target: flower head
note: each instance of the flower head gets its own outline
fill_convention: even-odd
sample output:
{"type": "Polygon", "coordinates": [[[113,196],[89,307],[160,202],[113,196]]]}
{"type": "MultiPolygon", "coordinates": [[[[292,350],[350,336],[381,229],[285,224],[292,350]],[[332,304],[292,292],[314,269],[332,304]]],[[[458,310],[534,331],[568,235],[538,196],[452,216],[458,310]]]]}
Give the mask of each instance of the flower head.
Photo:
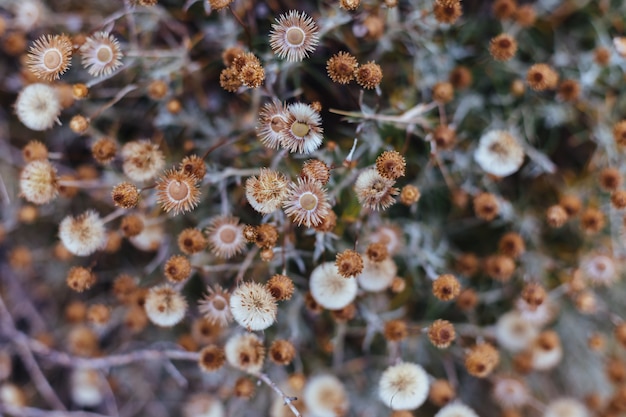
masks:
{"type": "Polygon", "coordinates": [[[354,187],[359,203],[372,210],[383,210],[394,204],[396,200],[394,196],[398,194],[399,190],[393,186],[396,181],[383,177],[375,168],[371,168],[364,171],[358,176],[354,187]]]}
{"type": "Polygon", "coordinates": [[[164,156],[157,145],[147,140],[140,140],[126,143],[122,148],[121,153],[123,160],[123,171],[132,181],[147,181],[152,179],[162,170],[165,163],[164,156]]]}
{"type": "Polygon", "coordinates": [[[286,125],[288,116],[286,108],[283,104],[277,101],[274,101],[270,103],[266,103],[261,111],[257,127],[257,135],[262,143],[270,149],[278,149],[282,143],[283,137],[282,132],[286,125]]]}
{"type": "Polygon", "coordinates": [[[318,226],[331,209],[326,192],[319,182],[298,178],[298,183],[292,183],[289,192],[284,201],[283,206],[287,215],[291,217],[292,221],[300,226],[303,224],[307,227],[318,226]]]}
{"type": "Polygon", "coordinates": [[[327,62],[326,66],[328,75],[331,79],[331,80],[340,84],[346,84],[353,80],[355,76],[355,72],[358,66],[357,58],[345,51],[340,51],[340,52],[332,56],[327,62]]]}
{"type": "Polygon", "coordinates": [[[345,307],[355,299],[357,294],[357,284],[355,279],[342,277],[333,262],[327,262],[316,267],[311,274],[309,283],[311,294],[315,301],[323,307],[332,310],[337,310],[345,307]]]}
{"type": "Polygon", "coordinates": [[[579,400],[572,398],[560,398],[554,400],[548,404],[544,412],[543,417],[589,417],[590,414],[587,408],[579,400]]]}
{"type": "Polygon", "coordinates": [[[385,370],[382,375],[379,384],[378,394],[380,399],[389,407],[394,410],[412,410],[417,408],[423,404],[428,396],[429,388],[428,376],[422,367],[416,364],[407,362],[398,364],[390,367],[385,370]]]}
{"type": "Polygon", "coordinates": [[[33,130],[40,131],[51,128],[56,121],[58,121],[58,117],[61,111],[61,104],[59,96],[55,88],[46,84],[36,83],[24,87],[18,96],[15,105],[15,109],[18,119],[27,127],[33,130]]]}
{"type": "Polygon", "coordinates": [[[390,286],[397,273],[397,267],[392,258],[388,257],[380,262],[374,262],[368,256],[363,259],[364,266],[362,271],[356,278],[360,287],[366,291],[371,292],[378,292],[384,290],[390,286]]]}
{"type": "Polygon", "coordinates": [[[276,171],[266,168],[262,168],[258,177],[254,176],[247,179],[245,188],[246,193],[246,197],[251,206],[257,211],[264,214],[270,213],[280,208],[288,192],[288,180],[284,175],[276,171]]]}
{"type": "Polygon", "coordinates": [[[458,402],[456,402],[447,405],[440,409],[435,415],[435,417],[479,417],[474,410],[463,404],[458,402]]]}
{"type": "Polygon", "coordinates": [[[230,296],[227,290],[223,290],[218,284],[212,289],[209,285],[207,288],[208,293],[199,302],[199,310],[203,315],[205,319],[212,323],[215,323],[222,327],[226,327],[231,320],[232,322],[232,316],[229,303],[230,303],[230,296]]]}
{"type": "Polygon", "coordinates": [[[57,172],[53,165],[48,160],[36,160],[27,164],[21,172],[19,182],[21,194],[26,200],[36,204],[46,204],[55,198],[58,193],[58,181],[57,172]]]}
{"type": "Polygon", "coordinates": [[[255,373],[261,371],[265,357],[265,349],[261,340],[254,333],[245,333],[232,336],[225,344],[225,350],[226,358],[229,364],[234,367],[250,373],[255,373]]]}
{"type": "Polygon", "coordinates": [[[249,330],[264,330],[273,324],[276,320],[277,308],[276,301],[269,290],[264,286],[255,282],[248,282],[239,286],[232,294],[230,298],[230,302],[231,312],[235,320],[242,326],[249,330]]]}
{"type": "Polygon", "coordinates": [[[146,297],[144,307],[148,317],[154,324],[163,327],[170,327],[181,321],[185,315],[187,308],[187,303],[183,296],[169,285],[165,284],[151,288],[146,297]]]}
{"type": "Polygon", "coordinates": [[[72,45],[70,39],[64,35],[42,35],[34,44],[30,49],[27,57],[26,64],[29,68],[31,72],[41,79],[48,81],[59,79],[60,75],[67,71],[71,64],[72,45]]]}
{"type": "Polygon", "coordinates": [[[96,77],[102,75],[108,75],[122,65],[121,58],[123,57],[118,40],[112,35],[107,32],[99,32],[89,37],[81,47],[80,51],[82,58],[82,64],[88,70],[89,74],[96,77]]]}
{"type": "Polygon", "coordinates": [[[321,118],[318,112],[314,110],[311,106],[303,103],[292,103],[287,108],[287,119],[281,132],[282,138],[281,145],[291,152],[303,153],[308,154],[319,148],[323,140],[321,122],[321,118]]]}
{"type": "Polygon", "coordinates": [[[91,254],[99,249],[102,249],[106,245],[107,237],[104,223],[96,211],[90,210],[76,217],[68,216],[64,218],[59,227],[59,236],[65,247],[72,253],[79,256],[86,256],[91,254]]]}
{"type": "Polygon", "coordinates": [[[172,169],[166,172],[157,182],[157,201],[166,212],[173,211],[174,215],[193,210],[198,204],[200,200],[200,192],[197,178],[182,171],[172,169]]]}
{"type": "Polygon", "coordinates": [[[338,378],[332,375],[318,375],[309,379],[304,388],[303,396],[305,405],[312,415],[322,417],[330,417],[346,415],[349,405],[349,401],[347,393],[343,384],[338,378]]]}
{"type": "Polygon", "coordinates": [[[211,224],[207,229],[209,248],[215,255],[221,258],[229,258],[242,252],[246,245],[246,240],[243,235],[243,226],[239,224],[239,219],[228,215],[213,218],[211,224]]]}
{"type": "Polygon", "coordinates": [[[302,12],[292,10],[286,14],[280,15],[275,24],[272,25],[272,30],[270,34],[270,44],[274,53],[282,59],[286,58],[289,61],[301,61],[311,53],[319,42],[318,29],[312,18],[302,12]]]}
{"type": "Polygon", "coordinates": [[[507,176],[516,172],[521,166],[524,160],[524,150],[515,137],[506,131],[498,130],[493,130],[484,134],[481,138],[478,147],[474,153],[474,157],[483,170],[490,174],[501,177],[507,176]]]}

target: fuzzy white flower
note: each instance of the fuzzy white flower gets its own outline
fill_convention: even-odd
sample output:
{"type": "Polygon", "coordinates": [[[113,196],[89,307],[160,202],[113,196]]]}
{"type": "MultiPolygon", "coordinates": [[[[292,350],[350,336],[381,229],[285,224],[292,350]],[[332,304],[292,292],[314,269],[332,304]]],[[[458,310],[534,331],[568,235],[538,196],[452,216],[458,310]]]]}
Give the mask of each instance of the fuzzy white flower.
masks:
{"type": "Polygon", "coordinates": [[[585,258],[581,264],[581,269],[585,276],[591,284],[598,285],[609,285],[613,283],[617,276],[615,263],[612,258],[601,254],[595,254],[585,258]]]}
{"type": "Polygon", "coordinates": [[[61,103],[56,89],[46,84],[36,83],[25,87],[19,94],[15,104],[15,109],[18,119],[27,127],[33,130],[42,131],[51,128],[54,123],[58,121],[58,117],[61,112],[61,103]]]}
{"type": "Polygon", "coordinates": [[[275,24],[272,24],[272,29],[270,35],[270,44],[274,53],[283,59],[285,58],[289,61],[302,61],[310,53],[314,51],[319,41],[318,29],[312,18],[302,12],[292,10],[288,13],[280,15],[275,24]]]}
{"type": "Polygon", "coordinates": [[[496,176],[503,177],[513,174],[520,168],[524,160],[524,150],[517,140],[511,133],[500,130],[493,130],[484,134],[480,139],[479,145],[474,154],[475,159],[482,169],[488,173],[496,176]]]}
{"type": "Polygon", "coordinates": [[[82,58],[82,64],[88,70],[89,74],[93,76],[108,75],[122,65],[121,58],[123,57],[118,40],[112,35],[107,32],[98,32],[86,39],[85,43],[81,46],[80,51],[82,58]]]}
{"type": "Polygon", "coordinates": [[[589,417],[590,415],[588,409],[579,401],[573,398],[560,398],[549,403],[544,412],[543,417],[589,417]]]}
{"type": "Polygon", "coordinates": [[[224,349],[227,361],[230,365],[236,368],[252,374],[259,372],[263,366],[265,355],[265,350],[262,342],[254,333],[245,333],[232,336],[226,343],[224,349]]]}
{"type": "Polygon", "coordinates": [[[478,417],[475,411],[469,407],[461,403],[456,402],[447,405],[442,408],[436,413],[434,417],[478,417]]]}
{"type": "Polygon", "coordinates": [[[147,140],[130,141],[122,147],[121,154],[123,161],[123,171],[131,180],[140,182],[147,181],[152,179],[161,172],[165,164],[164,156],[157,144],[154,144],[147,140]]]}
{"type": "Polygon", "coordinates": [[[97,212],[90,210],[76,217],[70,216],[65,217],[60,224],[59,229],[59,236],[64,246],[72,253],[79,256],[87,256],[104,247],[107,241],[107,235],[104,223],[97,212]]]}
{"type": "Polygon", "coordinates": [[[311,415],[317,417],[337,417],[345,415],[349,405],[349,400],[344,386],[338,378],[332,375],[317,375],[308,380],[303,392],[304,402],[311,415]]]}
{"type": "Polygon", "coordinates": [[[211,252],[220,258],[230,258],[242,252],[246,245],[246,241],[243,235],[243,226],[239,224],[239,218],[228,215],[224,215],[213,218],[210,225],[206,231],[208,235],[208,242],[211,252]]]}
{"type": "Polygon", "coordinates": [[[363,261],[364,265],[363,270],[356,278],[360,287],[365,290],[371,292],[378,292],[384,290],[390,286],[397,273],[397,267],[394,261],[389,257],[380,262],[373,262],[368,257],[364,257],[363,261]]]}
{"type": "Polygon", "coordinates": [[[286,113],[287,119],[281,133],[281,145],[292,153],[294,152],[308,154],[319,148],[323,140],[323,128],[320,126],[321,122],[321,118],[318,112],[314,110],[311,106],[304,103],[293,103],[288,106],[286,113]]]}
{"type": "Polygon", "coordinates": [[[526,404],[530,398],[528,389],[523,381],[510,377],[501,377],[495,379],[493,390],[493,397],[500,406],[506,409],[511,408],[519,408],[526,404]]]}
{"type": "Polygon", "coordinates": [[[357,284],[355,278],[345,278],[340,275],[334,262],[328,262],[320,265],[315,268],[312,273],[309,282],[311,294],[316,302],[324,308],[332,310],[337,310],[345,307],[355,299],[357,294],[357,284]]]}
{"type": "Polygon", "coordinates": [[[519,312],[515,311],[511,311],[500,316],[495,326],[495,335],[499,345],[512,352],[519,352],[529,347],[533,342],[539,333],[538,328],[528,321],[523,318],[519,312]]]}
{"type": "Polygon", "coordinates": [[[428,396],[429,388],[428,376],[422,367],[416,364],[407,362],[395,365],[388,368],[384,371],[380,379],[378,393],[381,400],[389,407],[394,410],[412,410],[417,408],[422,405],[428,396]]]}
{"type": "Polygon", "coordinates": [[[94,407],[101,403],[103,399],[103,389],[101,377],[97,371],[93,369],[84,369],[78,368],[73,371],[70,378],[71,386],[71,394],[73,402],[78,405],[84,407],[94,407]]]}
{"type": "Polygon", "coordinates": [[[224,417],[225,415],[224,407],[222,403],[219,399],[208,394],[200,393],[202,394],[195,394],[189,398],[183,408],[183,415],[186,417],[224,417]]]}
{"type": "Polygon", "coordinates": [[[155,324],[162,327],[170,327],[178,323],[184,318],[187,308],[187,303],[183,296],[170,286],[166,284],[151,288],[146,297],[144,308],[149,319],[155,324]]]}
{"type": "Polygon", "coordinates": [[[233,318],[242,326],[249,330],[264,330],[273,324],[276,320],[277,308],[277,304],[272,295],[266,287],[256,282],[246,282],[235,289],[230,297],[230,305],[233,318]]]}

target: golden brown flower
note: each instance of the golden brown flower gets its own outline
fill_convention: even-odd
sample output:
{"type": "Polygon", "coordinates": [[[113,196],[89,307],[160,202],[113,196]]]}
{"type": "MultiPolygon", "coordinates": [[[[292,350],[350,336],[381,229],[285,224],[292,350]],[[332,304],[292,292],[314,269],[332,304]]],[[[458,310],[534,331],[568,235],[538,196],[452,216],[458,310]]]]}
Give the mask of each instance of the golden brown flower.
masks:
{"type": "Polygon", "coordinates": [[[470,69],[464,66],[456,66],[451,72],[448,79],[452,84],[455,89],[459,90],[464,89],[470,86],[473,81],[473,77],[470,69]]]}
{"type": "Polygon", "coordinates": [[[465,367],[470,374],[476,377],[483,378],[489,375],[499,363],[499,354],[496,348],[494,348],[490,343],[483,343],[473,346],[465,356],[465,367]]]}
{"type": "Polygon", "coordinates": [[[22,150],[22,155],[26,164],[36,160],[48,160],[48,150],[46,146],[41,142],[36,140],[32,140],[27,143],[22,150]]]}
{"type": "Polygon", "coordinates": [[[326,67],[328,75],[331,79],[331,80],[340,84],[346,84],[353,80],[355,76],[355,72],[358,66],[357,58],[345,51],[341,51],[331,57],[327,62],[326,67]]]}
{"type": "Polygon", "coordinates": [[[454,88],[450,82],[438,82],[433,86],[432,93],[433,100],[439,103],[444,104],[450,102],[454,97],[454,88]]]}
{"type": "Polygon", "coordinates": [[[353,250],[348,249],[336,255],[336,260],[335,264],[340,275],[346,278],[350,278],[355,276],[361,273],[363,269],[363,260],[360,254],[353,250]]]}
{"type": "Polygon", "coordinates": [[[270,278],[266,284],[266,287],[270,292],[275,299],[279,301],[289,300],[292,296],[294,292],[295,288],[292,280],[288,276],[280,274],[275,274],[270,278]]]}
{"type": "Polygon", "coordinates": [[[226,360],[226,356],[224,350],[220,347],[212,344],[205,347],[199,352],[199,358],[198,362],[201,369],[206,372],[214,372],[220,369],[224,364],[226,360]]]}
{"type": "Polygon", "coordinates": [[[77,292],[82,292],[92,287],[96,282],[96,276],[90,271],[92,270],[82,267],[72,267],[68,272],[66,280],[68,286],[72,289],[77,292]]]}
{"type": "Polygon", "coordinates": [[[434,7],[433,11],[436,19],[439,23],[443,23],[452,24],[456,22],[461,16],[463,11],[462,12],[461,0],[435,0],[434,7]]]}
{"type": "Polygon", "coordinates": [[[296,352],[295,348],[292,343],[287,340],[278,339],[273,341],[270,347],[269,352],[269,356],[272,361],[280,365],[288,365],[292,361],[295,356],[296,352]]]}
{"type": "Polygon", "coordinates": [[[322,185],[326,185],[330,178],[330,168],[323,162],[319,160],[315,159],[311,159],[306,161],[303,165],[300,175],[303,179],[307,179],[320,182],[322,185]]]}
{"type": "Polygon", "coordinates": [[[382,80],[383,76],[382,68],[377,64],[373,61],[371,61],[358,67],[355,71],[355,75],[357,83],[362,87],[366,89],[373,89],[377,87],[382,80]]]}
{"type": "Polygon", "coordinates": [[[567,101],[573,101],[579,98],[581,90],[580,84],[575,80],[567,79],[562,81],[558,88],[558,95],[562,100],[567,101]]]}
{"type": "Polygon", "coordinates": [[[117,146],[116,142],[112,139],[107,137],[102,137],[93,144],[91,149],[93,158],[99,163],[103,165],[109,164],[115,157],[117,153],[117,146]]]}
{"type": "Polygon", "coordinates": [[[546,220],[549,226],[554,228],[558,228],[564,225],[568,219],[568,215],[566,210],[560,205],[553,205],[546,210],[546,220]]]}
{"type": "Polygon", "coordinates": [[[114,187],[111,193],[112,198],[113,202],[116,207],[124,208],[128,209],[133,208],[138,204],[140,192],[136,186],[128,182],[122,182],[114,187]]]}
{"type": "Polygon", "coordinates": [[[490,193],[483,192],[474,197],[473,203],[474,209],[476,216],[486,221],[490,221],[494,219],[498,216],[500,208],[496,196],[490,193]]]}
{"type": "Polygon", "coordinates": [[[505,255],[493,255],[486,258],[484,265],[486,274],[492,278],[496,280],[504,282],[509,280],[513,274],[515,270],[515,264],[514,260],[510,257],[505,255]]]}
{"type": "Polygon", "coordinates": [[[169,258],[165,264],[164,269],[164,273],[166,277],[170,282],[175,283],[179,283],[185,281],[191,275],[192,271],[191,264],[188,258],[184,256],[180,255],[174,255],[169,258]]]}
{"type": "Polygon", "coordinates": [[[386,151],[379,155],[376,161],[376,168],[379,174],[385,178],[395,180],[405,175],[406,165],[406,160],[401,154],[393,150],[391,151],[386,151]]]}
{"type": "Polygon", "coordinates": [[[493,3],[492,8],[493,13],[499,20],[503,20],[511,18],[515,15],[518,6],[515,0],[497,0],[493,3]]]}
{"type": "Polygon", "coordinates": [[[604,228],[605,224],[605,216],[603,212],[595,208],[587,208],[581,215],[580,221],[581,223],[581,227],[586,234],[596,234],[604,228]]]}
{"type": "Polygon", "coordinates": [[[549,64],[540,63],[532,65],[528,70],[526,78],[527,82],[532,89],[536,91],[543,91],[557,88],[556,87],[559,79],[559,75],[549,64]]]}
{"type": "Polygon", "coordinates": [[[501,237],[498,245],[500,252],[515,259],[522,255],[525,251],[525,244],[523,238],[517,233],[513,232],[509,232],[501,237]]]}
{"type": "Polygon", "coordinates": [[[459,281],[453,275],[449,274],[443,274],[438,277],[433,283],[432,288],[433,294],[439,299],[443,301],[448,301],[452,300],[458,296],[460,292],[461,287],[459,281]]]}
{"type": "Polygon", "coordinates": [[[498,61],[507,61],[513,58],[517,51],[517,41],[511,36],[507,34],[503,33],[491,39],[489,47],[490,54],[498,61]]]}
{"type": "Polygon", "coordinates": [[[452,385],[447,380],[441,379],[437,379],[431,383],[429,391],[429,400],[434,404],[440,407],[444,406],[456,397],[456,393],[452,385]]]}
{"type": "Polygon", "coordinates": [[[123,217],[120,225],[120,229],[124,235],[127,238],[139,235],[144,229],[144,224],[142,216],[138,215],[132,215],[132,214],[123,217]]]}
{"type": "Polygon", "coordinates": [[[181,162],[179,166],[180,171],[193,176],[200,181],[203,179],[206,174],[206,166],[204,160],[196,155],[191,155],[184,158],[181,162]]]}
{"type": "Polygon", "coordinates": [[[622,181],[622,176],[620,172],[617,168],[605,168],[600,172],[599,179],[599,183],[602,188],[607,191],[613,191],[617,189],[621,185],[622,181]]]}
{"type": "Polygon", "coordinates": [[[432,344],[438,348],[443,349],[449,347],[456,338],[456,334],[454,326],[448,321],[439,319],[434,321],[431,325],[428,330],[428,337],[432,344]]]}
{"type": "Polygon", "coordinates": [[[384,336],[386,340],[394,342],[400,341],[404,339],[408,336],[408,331],[406,322],[402,320],[391,320],[386,322],[384,328],[384,336]]]}
{"type": "Polygon", "coordinates": [[[189,255],[200,252],[205,249],[207,245],[207,241],[202,233],[199,229],[191,228],[187,228],[180,233],[177,240],[179,248],[185,254],[189,255]]]}

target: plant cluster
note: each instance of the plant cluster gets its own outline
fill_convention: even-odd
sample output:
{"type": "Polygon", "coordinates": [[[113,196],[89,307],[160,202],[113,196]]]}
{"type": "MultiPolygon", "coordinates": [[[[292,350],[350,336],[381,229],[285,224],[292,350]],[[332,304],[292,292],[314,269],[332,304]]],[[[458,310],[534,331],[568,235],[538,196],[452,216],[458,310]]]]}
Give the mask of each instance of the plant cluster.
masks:
{"type": "Polygon", "coordinates": [[[618,1],[343,0],[320,2],[213,0],[48,0],[3,0],[0,9],[0,221],[0,413],[13,416],[140,416],[475,417],[479,416],[610,417],[626,414],[626,289],[621,281],[626,257],[626,192],[622,162],[626,144],[626,101],[623,97],[626,64],[625,5],[618,1]]]}

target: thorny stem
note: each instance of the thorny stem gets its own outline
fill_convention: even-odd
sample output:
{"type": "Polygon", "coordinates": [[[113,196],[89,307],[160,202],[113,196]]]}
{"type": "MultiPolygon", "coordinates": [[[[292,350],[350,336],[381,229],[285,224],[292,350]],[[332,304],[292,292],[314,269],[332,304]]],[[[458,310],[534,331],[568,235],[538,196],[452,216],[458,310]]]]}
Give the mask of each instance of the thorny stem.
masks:
{"type": "Polygon", "coordinates": [[[292,403],[298,399],[295,397],[289,397],[271,380],[267,374],[262,373],[254,374],[253,375],[258,378],[267,385],[275,391],[279,396],[283,398],[285,406],[286,404],[296,417],[301,417],[301,414],[292,403]]]}

